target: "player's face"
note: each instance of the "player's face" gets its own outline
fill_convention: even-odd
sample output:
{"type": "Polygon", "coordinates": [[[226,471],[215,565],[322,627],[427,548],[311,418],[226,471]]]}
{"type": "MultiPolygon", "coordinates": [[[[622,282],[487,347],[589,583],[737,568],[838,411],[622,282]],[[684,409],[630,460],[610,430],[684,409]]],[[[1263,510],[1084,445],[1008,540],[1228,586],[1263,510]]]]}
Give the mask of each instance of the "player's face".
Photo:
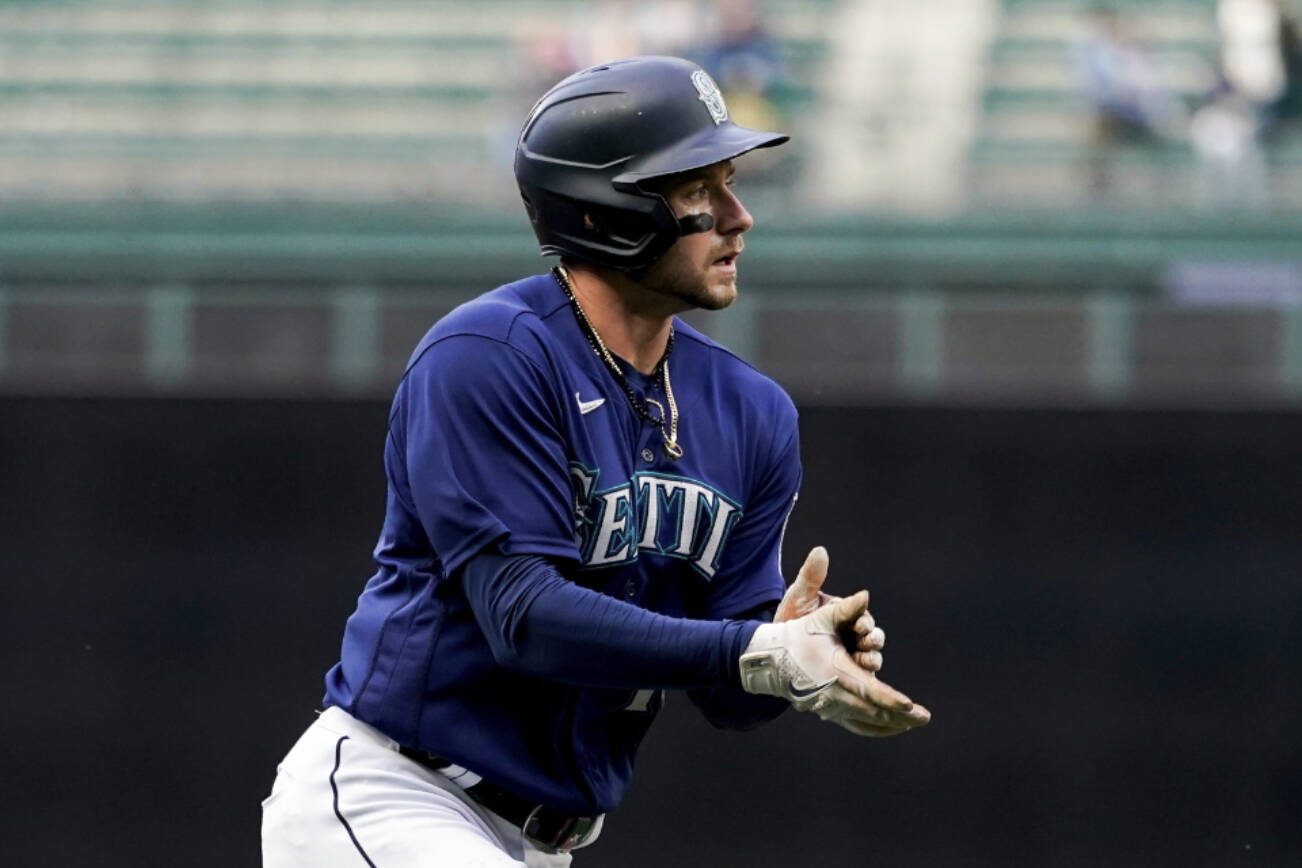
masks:
{"type": "Polygon", "coordinates": [[[711,310],[723,309],[733,302],[737,294],[737,260],[743,248],[742,234],[752,227],[754,221],[735,194],[733,184],[735,169],[729,160],[670,180],[660,190],[678,217],[702,214],[711,216],[714,221],[713,229],[683,236],[649,270],[642,282],[648,289],[683,302],[687,306],[711,310]]]}

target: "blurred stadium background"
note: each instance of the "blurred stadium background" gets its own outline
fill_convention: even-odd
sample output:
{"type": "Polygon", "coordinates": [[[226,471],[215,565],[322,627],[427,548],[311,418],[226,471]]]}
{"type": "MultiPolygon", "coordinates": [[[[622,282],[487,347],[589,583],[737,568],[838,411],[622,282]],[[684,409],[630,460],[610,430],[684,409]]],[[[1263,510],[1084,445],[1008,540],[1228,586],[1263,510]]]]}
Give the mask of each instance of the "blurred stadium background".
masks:
{"type": "MultiPolygon", "coordinates": [[[[713,60],[743,118],[792,130],[793,147],[743,180],[759,221],[747,276],[748,303],[703,324],[788,385],[802,402],[930,400],[1004,404],[1294,405],[1302,391],[1302,132],[1297,121],[1298,55],[1280,55],[1280,25],[1261,45],[1281,67],[1271,126],[1234,152],[1234,133],[1200,148],[1190,128],[1217,89],[1222,27],[1214,0],[1116,3],[1147,63],[1149,101],[1171,100],[1173,116],[1153,136],[1100,136],[1080,55],[1093,26],[1087,3],[1058,0],[767,3],[752,11],[763,30],[736,35],[725,29],[753,3],[401,2],[56,2],[0,4],[0,387],[15,393],[386,395],[424,324],[481,286],[539,268],[509,171],[518,121],[539,92],[574,67],[633,52],[676,52],[713,60]]],[[[1118,77],[1139,63],[1120,53],[1118,77]]]]}
{"type": "Polygon", "coordinates": [[[741,191],[757,222],[742,264],[743,300],[730,311],[690,318],[787,386],[803,410],[807,483],[787,554],[827,543],[840,582],[869,584],[896,639],[890,672],[938,714],[932,731],[868,747],[785,720],[760,734],[719,738],[674,705],[651,738],[632,800],[581,865],[1286,864],[1302,855],[1302,538],[1302,413],[1302,5],[1294,0],[661,0],[654,2],[407,0],[0,2],[0,539],[7,561],[1,666],[14,680],[6,777],[17,801],[0,821],[12,865],[254,865],[258,800],[318,696],[381,515],[384,407],[413,344],[435,318],[477,292],[542,268],[510,174],[514,134],[534,98],[573,68],[636,53],[686,54],[711,68],[739,121],[791,131],[792,146],[742,163],[741,191]],[[816,858],[796,846],[810,828],[821,847],[816,858]]]}

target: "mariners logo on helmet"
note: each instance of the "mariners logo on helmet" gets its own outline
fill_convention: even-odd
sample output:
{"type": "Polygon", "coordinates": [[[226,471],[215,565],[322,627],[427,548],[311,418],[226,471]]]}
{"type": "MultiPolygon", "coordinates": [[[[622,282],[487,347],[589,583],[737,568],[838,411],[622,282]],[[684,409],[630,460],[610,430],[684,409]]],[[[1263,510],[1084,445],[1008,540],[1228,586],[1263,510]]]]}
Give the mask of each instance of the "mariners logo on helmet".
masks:
{"type": "Polygon", "coordinates": [[[728,120],[728,111],[723,97],[717,85],[711,77],[703,70],[698,69],[692,73],[691,79],[699,95],[699,99],[704,103],[716,126],[728,120]]]}

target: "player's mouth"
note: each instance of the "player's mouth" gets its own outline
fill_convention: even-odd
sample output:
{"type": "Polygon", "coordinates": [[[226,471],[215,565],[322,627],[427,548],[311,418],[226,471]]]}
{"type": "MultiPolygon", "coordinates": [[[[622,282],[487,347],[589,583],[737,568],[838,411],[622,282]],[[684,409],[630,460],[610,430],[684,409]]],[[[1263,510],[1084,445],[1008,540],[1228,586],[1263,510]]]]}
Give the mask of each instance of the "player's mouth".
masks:
{"type": "Polygon", "coordinates": [[[712,267],[719,268],[727,272],[732,273],[736,273],[736,262],[741,254],[741,250],[735,250],[727,253],[715,259],[712,263],[712,267]]]}

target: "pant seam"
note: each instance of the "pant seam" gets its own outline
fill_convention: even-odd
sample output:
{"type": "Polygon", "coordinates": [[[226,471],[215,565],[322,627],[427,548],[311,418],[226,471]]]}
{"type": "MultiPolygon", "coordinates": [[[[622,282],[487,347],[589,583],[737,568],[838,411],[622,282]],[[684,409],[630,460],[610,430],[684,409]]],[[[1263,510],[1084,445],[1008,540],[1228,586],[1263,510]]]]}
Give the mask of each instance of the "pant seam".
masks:
{"type": "Polygon", "coordinates": [[[354,846],[370,868],[376,868],[375,864],[370,858],[358,840],[353,830],[341,811],[339,803],[339,791],[336,776],[341,764],[342,746],[345,741],[349,740],[349,736],[342,736],[337,741],[335,751],[335,763],[329,778],[333,796],[333,809],[336,816],[342,824],[354,846]]]}

